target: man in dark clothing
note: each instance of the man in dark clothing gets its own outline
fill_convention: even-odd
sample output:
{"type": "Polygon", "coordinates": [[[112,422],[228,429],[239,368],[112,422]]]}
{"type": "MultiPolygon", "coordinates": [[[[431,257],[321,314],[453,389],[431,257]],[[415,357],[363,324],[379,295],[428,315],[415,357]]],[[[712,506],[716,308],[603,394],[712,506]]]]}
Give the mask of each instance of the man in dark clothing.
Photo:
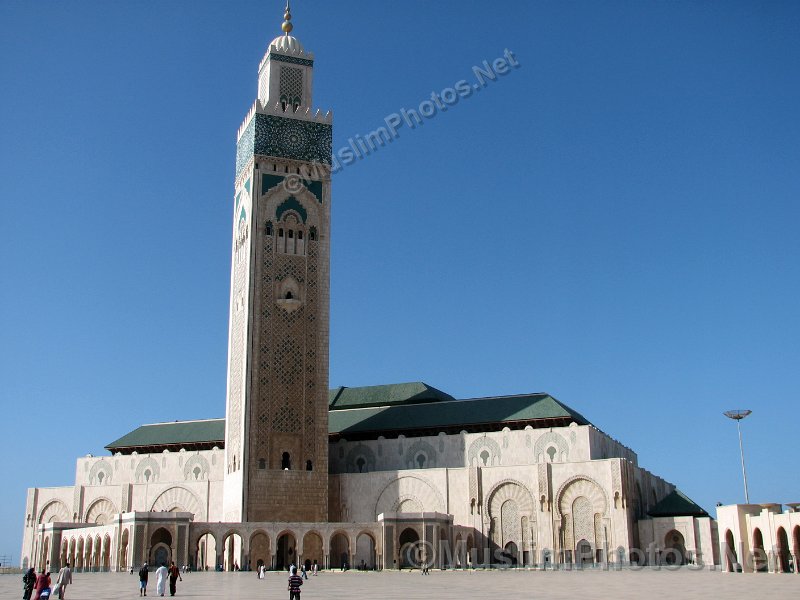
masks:
{"type": "Polygon", "coordinates": [[[149,575],[148,566],[145,562],[142,567],[139,571],[140,589],[140,596],[146,596],[146,589],[149,575]]]}
{"type": "Polygon", "coordinates": [[[288,590],[290,593],[290,600],[300,600],[300,595],[301,591],[300,588],[303,584],[303,581],[301,577],[297,575],[297,570],[296,566],[292,566],[290,570],[290,576],[288,580],[288,590]]]}
{"type": "Polygon", "coordinates": [[[30,600],[36,580],[36,574],[34,568],[30,568],[23,577],[24,592],[23,596],[23,600],[30,600]]]}
{"type": "Polygon", "coordinates": [[[176,592],[176,585],[177,579],[183,581],[178,568],[173,561],[169,569],[169,573],[170,595],[174,596],[176,592]]]}

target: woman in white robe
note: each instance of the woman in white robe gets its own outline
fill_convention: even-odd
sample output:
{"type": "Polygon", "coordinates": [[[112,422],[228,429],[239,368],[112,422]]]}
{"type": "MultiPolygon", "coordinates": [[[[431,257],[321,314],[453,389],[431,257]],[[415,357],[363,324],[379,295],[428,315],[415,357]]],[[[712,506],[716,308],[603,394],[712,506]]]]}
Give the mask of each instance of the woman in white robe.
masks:
{"type": "Polygon", "coordinates": [[[157,581],[156,593],[160,596],[164,596],[166,589],[166,584],[168,575],[168,571],[167,567],[163,564],[161,564],[156,571],[157,581]]]}

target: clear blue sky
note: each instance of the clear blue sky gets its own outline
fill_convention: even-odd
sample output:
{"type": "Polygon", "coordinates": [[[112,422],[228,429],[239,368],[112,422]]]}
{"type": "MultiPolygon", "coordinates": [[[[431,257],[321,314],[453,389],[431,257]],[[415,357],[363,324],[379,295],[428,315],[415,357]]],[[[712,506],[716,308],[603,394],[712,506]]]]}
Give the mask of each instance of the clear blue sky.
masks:
{"type": "MultiPolygon", "coordinates": [[[[459,397],[547,391],[638,452],[640,465],[676,484],[707,509],[743,499],[735,426],[721,411],[741,407],[755,411],[743,425],[753,501],[800,501],[796,472],[800,350],[800,118],[800,4],[791,2],[395,2],[297,0],[293,9],[296,35],[315,55],[315,105],[334,111],[334,148],[381,125],[384,117],[472,75],[472,67],[512,49],[522,66],[333,178],[330,386],[421,380],[459,397]]],[[[0,553],[19,557],[26,487],[72,484],[77,455],[104,453],[102,446],[144,422],[224,416],[232,190],[236,131],[255,97],[258,62],[281,24],[282,2],[28,2],[6,0],[0,4],[0,258],[0,389],[4,484],[0,489],[0,553]]]]}

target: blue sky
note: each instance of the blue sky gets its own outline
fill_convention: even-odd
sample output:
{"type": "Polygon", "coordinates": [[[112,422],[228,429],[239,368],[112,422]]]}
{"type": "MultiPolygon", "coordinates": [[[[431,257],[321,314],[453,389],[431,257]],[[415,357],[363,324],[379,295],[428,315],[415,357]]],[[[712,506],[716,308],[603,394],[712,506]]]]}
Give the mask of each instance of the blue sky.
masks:
{"type": "MultiPolygon", "coordinates": [[[[706,508],[743,500],[735,425],[721,414],[732,407],[755,411],[743,424],[752,501],[798,501],[800,491],[793,470],[797,433],[800,267],[800,77],[800,4],[788,2],[333,2],[298,0],[293,7],[295,34],[315,56],[314,104],[334,111],[334,148],[381,125],[386,116],[472,76],[472,67],[512,50],[522,66],[333,177],[330,386],[422,380],[457,397],[547,391],[638,453],[640,465],[674,483],[706,508]]],[[[19,556],[26,487],[72,484],[77,455],[104,453],[103,446],[141,423],[224,416],[232,190],[236,131],[255,97],[258,63],[281,23],[281,2],[6,2],[0,3],[0,211],[0,394],[6,483],[0,490],[0,554],[19,556]]]]}

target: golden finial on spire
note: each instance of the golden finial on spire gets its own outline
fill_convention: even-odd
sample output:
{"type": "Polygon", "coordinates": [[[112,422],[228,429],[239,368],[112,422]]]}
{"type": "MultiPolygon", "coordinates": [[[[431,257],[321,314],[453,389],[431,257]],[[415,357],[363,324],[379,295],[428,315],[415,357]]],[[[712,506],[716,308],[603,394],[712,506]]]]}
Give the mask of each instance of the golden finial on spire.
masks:
{"type": "Polygon", "coordinates": [[[281,28],[285,33],[287,37],[292,30],[293,26],[291,22],[291,16],[290,9],[289,0],[287,0],[285,9],[284,20],[282,24],[281,28]]]}

